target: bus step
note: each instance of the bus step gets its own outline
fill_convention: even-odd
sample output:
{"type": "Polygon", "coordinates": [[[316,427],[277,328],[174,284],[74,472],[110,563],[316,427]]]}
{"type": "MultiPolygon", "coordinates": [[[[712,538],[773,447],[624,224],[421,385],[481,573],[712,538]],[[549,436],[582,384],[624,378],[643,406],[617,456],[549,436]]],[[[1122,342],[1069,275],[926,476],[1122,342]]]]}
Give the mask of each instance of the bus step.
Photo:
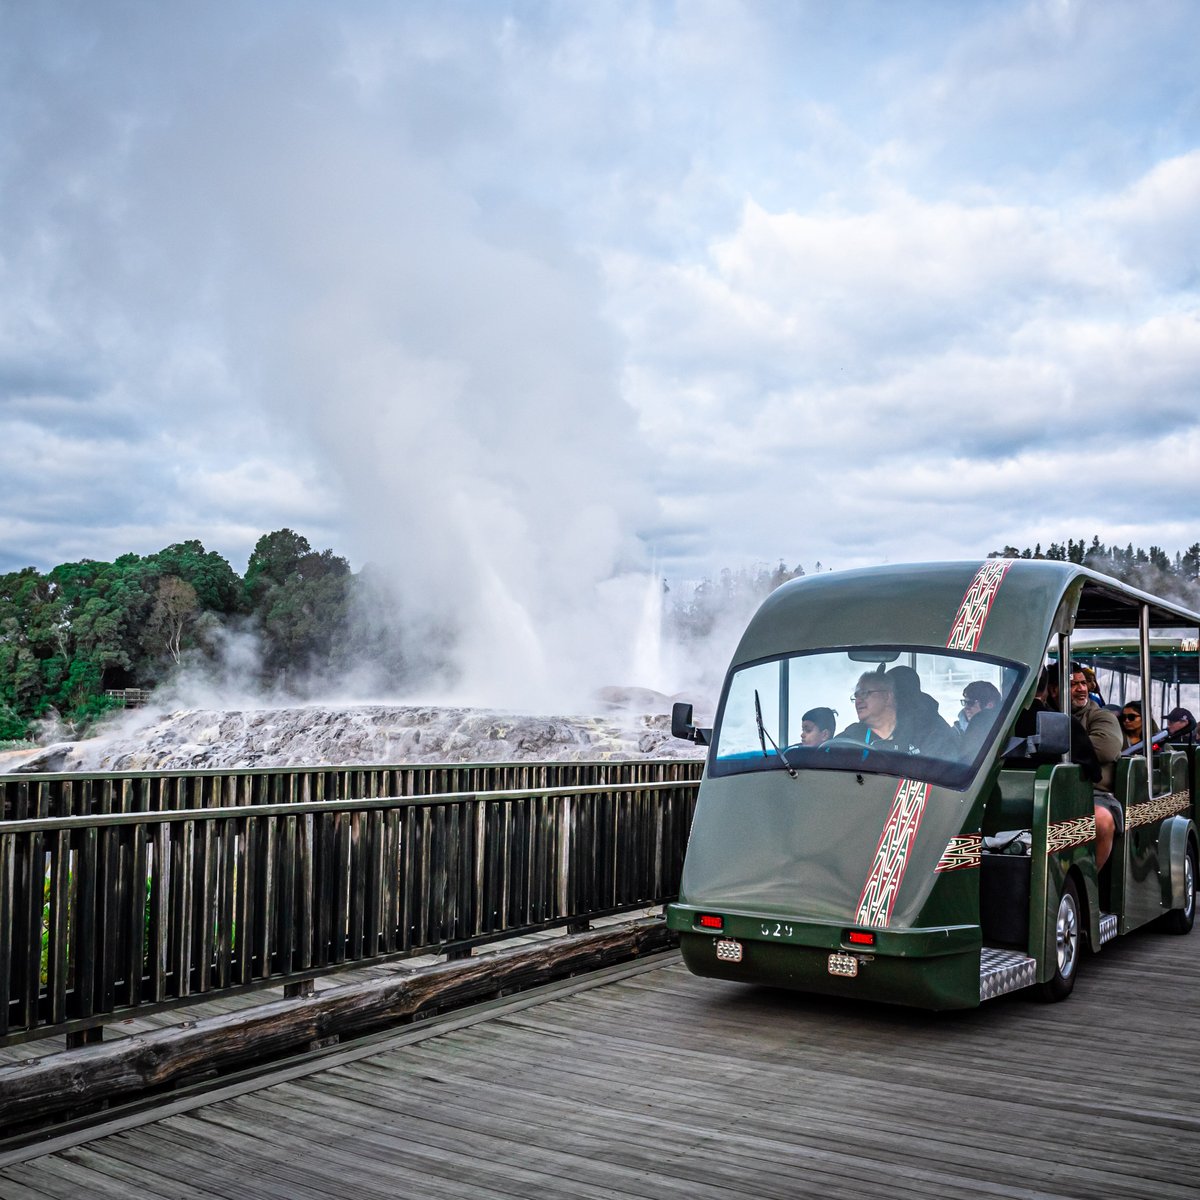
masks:
{"type": "Polygon", "coordinates": [[[984,947],[981,952],[980,971],[980,1002],[1032,985],[1037,982],[1037,964],[1034,958],[1019,952],[984,947]]]}
{"type": "Polygon", "coordinates": [[[1100,941],[1101,947],[1118,936],[1118,918],[1115,914],[1101,913],[1099,921],[1100,941]]]}

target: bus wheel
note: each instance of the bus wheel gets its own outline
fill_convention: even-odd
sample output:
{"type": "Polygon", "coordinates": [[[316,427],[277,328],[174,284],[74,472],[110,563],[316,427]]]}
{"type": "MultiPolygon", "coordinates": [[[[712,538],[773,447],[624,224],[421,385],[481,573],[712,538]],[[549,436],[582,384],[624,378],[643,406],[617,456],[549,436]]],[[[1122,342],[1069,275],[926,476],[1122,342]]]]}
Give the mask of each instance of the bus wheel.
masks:
{"type": "Polygon", "coordinates": [[[1190,932],[1194,924],[1196,909],[1196,891],[1197,871],[1196,850],[1194,845],[1189,842],[1183,863],[1184,877],[1184,904],[1182,908],[1169,911],[1163,918],[1163,928],[1169,933],[1182,935],[1190,932]]]}
{"type": "Polygon", "coordinates": [[[1073,880],[1067,879],[1059,902],[1055,923],[1055,943],[1054,974],[1052,978],[1041,985],[1041,999],[1050,1002],[1061,1001],[1069,996],[1074,986],[1080,959],[1082,944],[1080,907],[1077,890],[1073,880]]]}

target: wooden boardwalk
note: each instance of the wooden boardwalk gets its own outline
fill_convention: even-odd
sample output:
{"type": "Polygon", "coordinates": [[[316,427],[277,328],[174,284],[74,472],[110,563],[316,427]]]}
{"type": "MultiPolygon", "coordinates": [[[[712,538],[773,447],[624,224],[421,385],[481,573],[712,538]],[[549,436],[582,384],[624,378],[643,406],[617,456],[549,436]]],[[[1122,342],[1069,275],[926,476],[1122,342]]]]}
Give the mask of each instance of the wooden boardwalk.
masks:
{"type": "Polygon", "coordinates": [[[738,1198],[781,1197],[1195,1197],[1200,1189],[1200,1122],[1195,1095],[1200,1072],[1200,933],[1179,939],[1147,932],[1120,939],[1087,963],[1071,1001],[1048,1007],[1014,995],[962,1014],[928,1014],[695,980],[672,953],[336,1050],[307,1062],[93,1130],[85,1140],[0,1156],[0,1198],[81,1197],[387,1198],[406,1197],[738,1198]]]}

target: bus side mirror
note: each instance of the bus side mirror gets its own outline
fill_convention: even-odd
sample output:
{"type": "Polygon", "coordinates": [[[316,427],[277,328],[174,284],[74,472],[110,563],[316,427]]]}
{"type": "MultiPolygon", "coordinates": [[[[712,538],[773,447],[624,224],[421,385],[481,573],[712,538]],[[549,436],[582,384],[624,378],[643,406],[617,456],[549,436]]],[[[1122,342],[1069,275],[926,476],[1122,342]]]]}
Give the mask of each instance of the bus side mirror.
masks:
{"type": "Polygon", "coordinates": [[[1071,719],[1068,714],[1051,710],[1044,710],[1036,713],[1036,732],[1028,737],[1012,737],[1005,747],[1002,756],[1006,760],[1041,758],[1051,759],[1060,758],[1069,753],[1071,744],[1071,719]]]}
{"type": "Polygon", "coordinates": [[[711,730],[696,727],[693,723],[693,705],[682,702],[676,702],[672,708],[671,731],[674,737],[694,742],[700,745],[710,745],[711,730]]]}

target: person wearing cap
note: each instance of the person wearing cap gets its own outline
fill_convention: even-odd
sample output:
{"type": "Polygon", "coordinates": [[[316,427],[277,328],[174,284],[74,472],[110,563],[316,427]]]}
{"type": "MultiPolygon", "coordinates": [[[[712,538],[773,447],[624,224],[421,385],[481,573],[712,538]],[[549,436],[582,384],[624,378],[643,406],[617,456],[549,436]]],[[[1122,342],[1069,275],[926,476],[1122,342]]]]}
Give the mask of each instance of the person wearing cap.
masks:
{"type": "Polygon", "coordinates": [[[1195,740],[1196,720],[1190,710],[1182,707],[1177,707],[1166,715],[1165,722],[1169,737],[1172,742],[1190,742],[1195,740]]]}
{"type": "Polygon", "coordinates": [[[1123,814],[1120,803],[1112,792],[1115,780],[1116,763],[1123,749],[1123,735],[1115,714],[1099,705],[1091,698],[1089,681],[1083,667],[1073,661],[1069,667],[1070,715],[1077,719],[1086,731],[1100,766],[1100,777],[1094,788],[1094,799],[1096,834],[1096,866],[1098,871],[1109,857],[1115,835],[1123,828],[1123,814]]]}

